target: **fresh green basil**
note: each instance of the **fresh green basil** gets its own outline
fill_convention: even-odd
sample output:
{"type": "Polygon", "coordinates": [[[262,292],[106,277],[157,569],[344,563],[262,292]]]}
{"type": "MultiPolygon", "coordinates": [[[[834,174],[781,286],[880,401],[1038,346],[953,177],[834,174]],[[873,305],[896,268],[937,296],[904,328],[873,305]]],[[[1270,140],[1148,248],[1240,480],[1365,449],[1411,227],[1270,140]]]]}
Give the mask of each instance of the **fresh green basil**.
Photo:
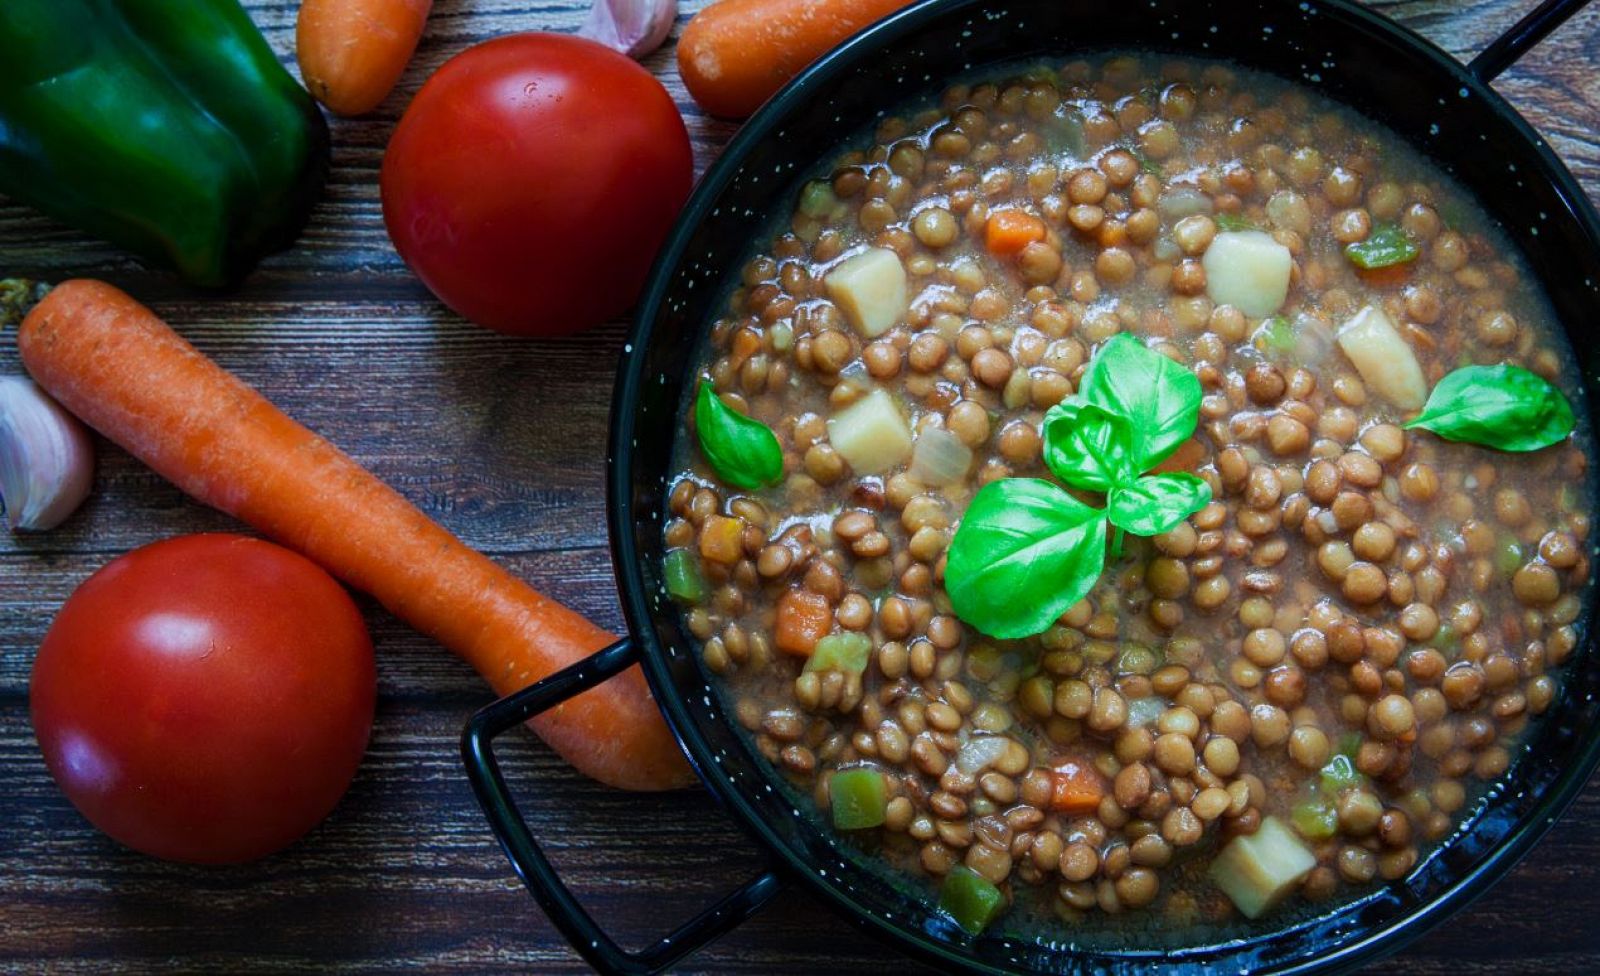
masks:
{"type": "Polygon", "coordinates": [[[1028,478],[1004,478],[985,485],[973,498],[947,551],[945,587],[957,616],[978,630],[995,638],[1018,638],[1040,633],[1090,592],[1103,569],[1106,545],[1106,513],[1079,501],[1051,482],[1028,478]]]}
{"type": "Polygon", "coordinates": [[[1202,393],[1198,378],[1189,370],[1123,333],[1106,342],[1088,366],[1078,393],[1048,410],[1041,429],[1045,464],[1064,485],[1108,495],[1107,510],[1087,505],[1053,483],[1042,479],[1004,478],[985,485],[972,500],[948,549],[944,584],[957,616],[984,633],[1003,640],[1041,633],[1093,588],[1106,563],[1108,527],[1116,526],[1112,558],[1119,557],[1124,531],[1149,536],[1168,531],[1212,500],[1209,484],[1191,473],[1140,475],[1170,455],[1196,428],[1202,393]]]}
{"type": "Polygon", "coordinates": [[[1575,420],[1571,405],[1559,389],[1541,377],[1525,369],[1513,365],[1475,366],[1462,367],[1444,376],[1433,389],[1420,415],[1403,425],[1408,429],[1423,428],[1451,441],[1466,442],[1510,452],[1535,451],[1561,442],[1574,430],[1575,420]]]}
{"type": "Polygon", "coordinates": [[[1123,417],[1075,396],[1059,403],[1046,413],[1042,425],[1044,461],[1051,472],[1065,484],[1088,491],[1107,492],[1140,474],[1131,449],[1135,439],[1129,422],[1123,417]]]}
{"type": "Polygon", "coordinates": [[[1130,445],[1135,473],[1149,470],[1170,455],[1196,428],[1202,395],[1199,379],[1191,370],[1148,348],[1128,333],[1121,333],[1106,342],[1091,361],[1077,394],[1086,402],[1125,418],[1130,429],[1130,445]]]}
{"type": "Polygon", "coordinates": [[[1209,504],[1212,498],[1211,487],[1204,480],[1190,473],[1171,472],[1142,477],[1111,492],[1108,498],[1108,518],[1112,525],[1137,535],[1146,536],[1157,535],[1171,530],[1185,518],[1209,504]]]}
{"type": "Polygon", "coordinates": [[[738,488],[754,490],[771,486],[781,480],[783,473],[783,455],[778,439],[770,428],[756,420],[740,414],[723,403],[710,384],[701,381],[696,403],[695,424],[701,451],[721,480],[738,488]]]}
{"type": "Polygon", "coordinates": [[[1375,270],[1414,261],[1420,254],[1420,250],[1399,225],[1383,224],[1373,229],[1366,239],[1346,245],[1344,252],[1348,260],[1357,267],[1366,270],[1375,270]]]}

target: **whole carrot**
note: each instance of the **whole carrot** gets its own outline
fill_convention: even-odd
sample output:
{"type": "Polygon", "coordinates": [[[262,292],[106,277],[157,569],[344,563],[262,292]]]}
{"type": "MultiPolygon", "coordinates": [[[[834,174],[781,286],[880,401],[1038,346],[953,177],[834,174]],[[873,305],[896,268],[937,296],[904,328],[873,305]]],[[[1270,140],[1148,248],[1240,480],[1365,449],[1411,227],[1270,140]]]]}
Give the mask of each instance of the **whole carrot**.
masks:
{"type": "Polygon", "coordinates": [[[364,114],[376,108],[392,90],[410,60],[423,31],[433,0],[303,0],[297,17],[296,54],[306,86],[313,96],[338,115],[351,116],[364,114]]]}
{"type": "MultiPolygon", "coordinates": [[[[26,316],[17,335],[23,363],[37,382],[72,412],[197,499],[228,513],[307,555],[352,586],[374,596],[395,615],[463,657],[501,694],[510,693],[613,642],[613,636],[534,590],[457,539],[327,441],[284,415],[261,395],[197,351],[144,306],[109,284],[77,279],[57,286],[26,316]]],[[[693,782],[690,771],[636,667],[533,721],[543,739],[580,771],[609,785],[636,790],[673,789],[693,782]]]]}
{"type": "Polygon", "coordinates": [[[744,118],[805,67],[858,30],[909,4],[913,0],[720,0],[697,13],[684,30],[676,48],[680,73],[694,101],[711,114],[729,118],[744,118]]]}

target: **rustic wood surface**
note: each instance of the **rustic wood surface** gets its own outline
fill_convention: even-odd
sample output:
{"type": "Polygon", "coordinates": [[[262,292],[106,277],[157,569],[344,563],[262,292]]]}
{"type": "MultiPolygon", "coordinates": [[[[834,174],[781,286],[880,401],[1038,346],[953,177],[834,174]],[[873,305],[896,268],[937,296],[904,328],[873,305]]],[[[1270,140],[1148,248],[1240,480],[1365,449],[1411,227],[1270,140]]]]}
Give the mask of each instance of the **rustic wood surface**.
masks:
{"type": "MultiPolygon", "coordinates": [[[[240,527],[189,500],[118,450],[102,444],[94,498],[63,529],[33,538],[0,537],[0,972],[581,972],[585,968],[519,887],[485,827],[457,765],[456,737],[466,713],[489,699],[478,679],[437,647],[365,602],[379,654],[380,701],[371,747],[351,792],[329,820],[293,849],[252,866],[206,871],[156,862],[121,849],[86,826],[52,783],[37,752],[27,714],[27,680],[33,652],[58,605],[82,579],[117,553],[173,534],[240,527]]],[[[425,41],[399,89],[371,119],[335,122],[333,180],[299,247],[272,259],[235,294],[200,296],[75,233],[0,199],[0,271],[52,278],[87,274],[111,279],[150,303],[197,345],[344,448],[444,524],[533,583],[613,628],[620,625],[604,536],[602,450],[613,368],[623,340],[620,322],[566,342],[517,342],[487,334],[440,309],[398,260],[382,228],[376,182],[384,141],[406,101],[438,63],[478,39],[524,29],[572,30],[583,16],[581,0],[437,0],[425,41]]],[[[578,893],[625,942],[643,943],[756,869],[760,856],[703,793],[636,797],[583,781],[534,741],[510,739],[504,762],[536,830],[578,893]]],[[[1529,859],[1474,907],[1376,972],[1416,974],[1600,973],[1600,786],[1592,786],[1529,859]]],[[[689,960],[683,970],[728,973],[906,972],[917,968],[794,890],[733,935],[689,960]]],[[[1600,15],[1587,12],[1498,82],[1594,193],[1600,189],[1600,15]]],[[[1527,0],[1380,3],[1379,7],[1467,58],[1532,3],[1527,0]]],[[[681,91],[669,48],[647,59],[683,108],[702,168],[734,129],[699,115],[681,91]]],[[[247,0],[253,16],[279,52],[291,52],[295,2],[247,0]]],[[[0,342],[0,373],[19,370],[13,346],[0,342]]]]}

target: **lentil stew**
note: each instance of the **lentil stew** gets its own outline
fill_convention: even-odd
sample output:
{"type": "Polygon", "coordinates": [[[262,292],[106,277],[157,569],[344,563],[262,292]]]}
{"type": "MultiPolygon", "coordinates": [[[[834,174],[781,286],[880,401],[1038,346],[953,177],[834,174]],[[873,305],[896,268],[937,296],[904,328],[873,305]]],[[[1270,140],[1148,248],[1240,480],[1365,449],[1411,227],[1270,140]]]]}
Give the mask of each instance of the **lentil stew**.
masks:
{"type": "Polygon", "coordinates": [[[1470,816],[1473,800],[1513,764],[1526,726],[1558,697],[1560,667],[1578,645],[1589,575],[1587,431],[1531,454],[1512,455],[1402,427],[1445,375],[1475,363],[1520,365],[1579,400],[1564,339],[1512,247],[1456,186],[1383,129],[1298,87],[1223,64],[1119,57],[1035,67],[1003,81],[953,84],[936,105],[889,117],[799,193],[795,210],[741,271],[724,315],[710,327],[703,379],[727,407],[769,427],[784,462],[776,483],[752,488],[706,461],[696,437],[680,435],[665,531],[667,583],[753,745],[838,829],[903,871],[936,879],[945,912],[973,932],[1006,914],[1089,928],[1102,916],[1132,913],[1171,932],[1352,899],[1376,882],[1401,878],[1470,816]],[[1124,540],[1091,590],[1036,635],[996,640],[958,619],[945,588],[946,552],[975,493],[1004,478],[1050,478],[1041,426],[1047,412],[1078,394],[1086,371],[1113,337],[1126,334],[1191,371],[1203,390],[1196,422],[1160,465],[1203,478],[1211,499],[1166,533],[1124,540]]]}

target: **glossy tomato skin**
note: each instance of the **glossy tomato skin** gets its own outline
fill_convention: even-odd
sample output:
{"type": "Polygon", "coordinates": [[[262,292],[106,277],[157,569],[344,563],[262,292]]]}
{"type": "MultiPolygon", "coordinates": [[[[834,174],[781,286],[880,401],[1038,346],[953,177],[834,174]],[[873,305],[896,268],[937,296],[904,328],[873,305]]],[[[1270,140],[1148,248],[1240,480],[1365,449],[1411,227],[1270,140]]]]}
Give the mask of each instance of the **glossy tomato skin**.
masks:
{"type": "Polygon", "coordinates": [[[83,583],[63,605],[38,651],[29,688],[34,728],[50,771],[79,811],[106,834],[134,849],[168,860],[226,864],[254,859],[286,846],[324,819],[344,793],[366,747],[375,705],[375,671],[372,646],[360,613],[344,589],[319,567],[297,554],[262,540],[209,533],[157,542],[115,559],[83,583]]]}
{"type": "Polygon", "coordinates": [[[497,38],[468,49],[442,65],[414,98],[391,138],[380,173],[383,211],[388,233],[403,259],[442,302],[477,324],[516,335],[563,335],[587,328],[621,314],[635,301],[651,263],[692,186],[692,154],[684,124],[665,88],[636,62],[595,42],[569,35],[530,33],[497,38]]]}

